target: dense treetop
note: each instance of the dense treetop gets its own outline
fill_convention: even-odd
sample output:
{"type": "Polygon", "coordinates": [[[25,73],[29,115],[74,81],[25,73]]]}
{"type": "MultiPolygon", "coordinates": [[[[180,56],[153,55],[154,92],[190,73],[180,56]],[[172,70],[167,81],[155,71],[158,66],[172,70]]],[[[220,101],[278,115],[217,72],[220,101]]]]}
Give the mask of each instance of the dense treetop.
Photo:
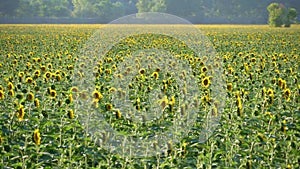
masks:
{"type": "Polygon", "coordinates": [[[300,0],[250,0],[252,1],[246,0],[50,0],[0,0],[0,17],[27,18],[39,17],[56,18],[100,18],[104,21],[110,21],[125,15],[140,12],[164,12],[176,15],[187,19],[193,22],[197,22],[213,20],[225,21],[246,22],[260,23],[268,21],[268,13],[267,6],[273,2],[276,2],[282,4],[287,7],[291,7],[296,8],[299,12],[300,4],[300,0]]]}

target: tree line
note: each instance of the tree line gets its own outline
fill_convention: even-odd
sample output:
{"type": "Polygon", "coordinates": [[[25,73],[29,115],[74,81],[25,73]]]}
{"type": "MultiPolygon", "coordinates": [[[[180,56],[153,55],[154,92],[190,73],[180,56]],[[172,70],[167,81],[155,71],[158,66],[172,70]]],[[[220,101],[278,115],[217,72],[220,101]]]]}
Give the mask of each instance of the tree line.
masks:
{"type": "Polygon", "coordinates": [[[202,20],[207,20],[214,19],[222,21],[241,21],[248,22],[253,21],[264,22],[268,22],[268,12],[267,8],[271,3],[275,1],[287,7],[295,7],[299,12],[300,4],[300,0],[218,0],[0,0],[0,17],[21,18],[41,17],[52,18],[99,18],[104,21],[110,21],[126,15],[141,12],[163,12],[168,13],[191,20],[194,22],[198,22],[202,20]]]}

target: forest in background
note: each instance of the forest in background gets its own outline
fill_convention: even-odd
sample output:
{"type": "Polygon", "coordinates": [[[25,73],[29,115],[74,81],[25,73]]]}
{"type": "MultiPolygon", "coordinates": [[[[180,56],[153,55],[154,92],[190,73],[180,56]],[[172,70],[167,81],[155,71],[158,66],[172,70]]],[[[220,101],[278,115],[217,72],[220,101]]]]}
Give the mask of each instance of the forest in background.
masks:
{"type": "Polygon", "coordinates": [[[178,16],[188,20],[193,23],[230,23],[253,24],[266,24],[268,21],[268,15],[267,6],[274,1],[282,4],[287,7],[292,7],[300,11],[300,1],[298,0],[243,0],[50,0],[0,0],[0,23],[27,23],[107,23],[120,17],[135,13],[146,12],[164,12],[178,16]]]}

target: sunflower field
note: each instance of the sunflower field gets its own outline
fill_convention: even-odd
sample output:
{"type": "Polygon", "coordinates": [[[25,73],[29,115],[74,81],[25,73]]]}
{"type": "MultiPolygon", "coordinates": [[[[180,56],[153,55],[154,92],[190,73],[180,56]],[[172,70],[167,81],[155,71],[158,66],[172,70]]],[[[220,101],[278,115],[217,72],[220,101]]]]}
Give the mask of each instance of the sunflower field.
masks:
{"type": "MultiPolygon", "coordinates": [[[[0,159],[0,168],[249,168],[300,168],[300,26],[294,24],[290,29],[272,28],[262,25],[196,25],[210,41],[217,53],[214,61],[206,56],[197,57],[186,44],[171,37],[148,34],[127,37],[116,45],[100,60],[82,57],[80,51],[92,35],[102,25],[0,25],[0,159]],[[80,117],[85,115],[83,110],[77,107],[83,99],[90,109],[99,114],[118,132],[146,137],[154,132],[164,132],[166,128],[181,122],[180,118],[185,116],[187,110],[195,104],[199,107],[190,132],[177,143],[168,142],[166,150],[154,156],[144,157],[132,157],[110,152],[103,146],[107,140],[108,132],[97,132],[102,139],[100,143],[87,130],[80,117]],[[152,47],[168,50],[175,58],[168,60],[171,66],[178,63],[174,60],[179,60],[191,66],[190,72],[165,72],[162,66],[143,67],[138,64],[142,59],[160,63],[160,58],[148,52],[146,57],[144,52],[136,53],[136,64],[125,67],[124,72],[118,73],[118,68],[133,52],[152,47]],[[185,84],[180,85],[179,79],[173,77],[178,73],[179,78],[184,78],[186,74],[191,73],[198,85],[198,97],[190,103],[181,103],[182,98],[186,95],[185,84]],[[220,117],[218,124],[210,137],[203,142],[197,142],[207,112],[220,117]],[[151,107],[149,95],[155,90],[159,90],[160,94],[157,101],[153,101],[163,113],[148,120],[146,114],[151,107]],[[128,93],[128,102],[132,103],[136,112],[140,112],[139,116],[126,112],[122,112],[112,100],[123,100],[124,92],[128,93]],[[136,70],[128,86],[128,91],[124,91],[110,85],[112,81],[136,70]],[[90,76],[93,76],[93,88],[85,89],[77,85],[76,80],[89,76],[82,70],[89,66],[94,62],[90,76]],[[220,82],[225,95],[216,96],[212,94],[210,88],[220,82]],[[216,80],[212,72],[217,69],[222,70],[221,81],[216,80]],[[218,100],[224,99],[223,112],[218,112],[220,105],[218,100]]],[[[90,130],[96,126],[89,126],[90,130]]]]}

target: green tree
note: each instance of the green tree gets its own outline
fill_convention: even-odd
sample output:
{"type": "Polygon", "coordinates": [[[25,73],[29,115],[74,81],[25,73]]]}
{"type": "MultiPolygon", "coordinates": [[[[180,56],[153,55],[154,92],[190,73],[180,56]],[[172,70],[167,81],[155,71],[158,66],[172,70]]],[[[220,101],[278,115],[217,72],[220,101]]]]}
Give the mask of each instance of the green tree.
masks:
{"type": "Polygon", "coordinates": [[[152,12],[165,12],[166,11],[166,7],[165,0],[154,0],[154,3],[151,9],[149,10],[152,12]]]}
{"type": "Polygon", "coordinates": [[[286,27],[290,27],[290,24],[296,21],[296,20],[298,13],[296,9],[294,8],[289,8],[287,14],[287,18],[286,16],[287,20],[285,24],[286,27]]]}
{"type": "Polygon", "coordinates": [[[52,1],[46,0],[20,0],[19,3],[18,8],[14,11],[16,11],[14,15],[14,16],[31,17],[69,17],[71,14],[71,9],[69,9],[69,1],[67,0],[50,0],[52,1]]]}
{"type": "Polygon", "coordinates": [[[296,9],[294,8],[286,8],[284,5],[276,3],[271,3],[267,8],[269,12],[269,25],[274,27],[278,27],[282,26],[282,25],[286,27],[290,27],[291,23],[295,22],[296,19],[298,14],[296,9]]]}
{"type": "Polygon", "coordinates": [[[90,10],[93,9],[93,6],[91,2],[86,0],[73,0],[72,2],[74,6],[73,15],[73,16],[81,18],[95,17],[96,15],[94,11],[95,10],[90,10]]]}
{"type": "Polygon", "coordinates": [[[269,12],[269,25],[273,27],[279,27],[283,24],[283,20],[284,10],[283,5],[281,5],[277,3],[271,3],[267,8],[267,9],[269,12]]]}
{"type": "Polygon", "coordinates": [[[150,0],[138,0],[137,4],[136,2],[136,6],[137,8],[139,13],[148,12],[150,12],[152,7],[154,6],[154,2],[150,0]]]}

